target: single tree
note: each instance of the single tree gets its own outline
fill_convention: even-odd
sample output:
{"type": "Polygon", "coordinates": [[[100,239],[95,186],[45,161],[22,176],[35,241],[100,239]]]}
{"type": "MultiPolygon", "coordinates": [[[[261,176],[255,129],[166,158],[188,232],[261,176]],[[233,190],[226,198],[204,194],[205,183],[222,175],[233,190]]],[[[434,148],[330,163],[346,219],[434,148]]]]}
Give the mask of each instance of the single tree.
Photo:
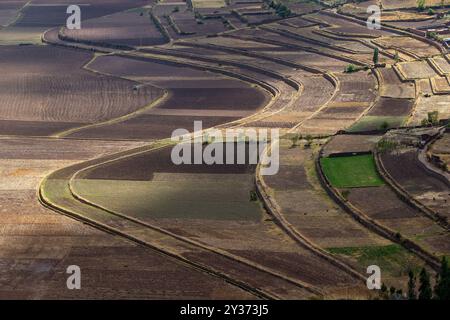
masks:
{"type": "Polygon", "coordinates": [[[450,300],[450,272],[448,264],[447,258],[443,256],[441,264],[441,269],[438,275],[437,282],[436,280],[435,293],[437,299],[442,300],[450,300]]]}
{"type": "Polygon", "coordinates": [[[419,300],[430,300],[432,297],[432,292],[430,280],[430,277],[428,273],[425,268],[422,268],[422,269],[419,276],[420,287],[419,285],[419,300]]]}
{"type": "Polygon", "coordinates": [[[416,290],[416,278],[414,273],[411,269],[408,274],[409,279],[408,284],[408,289],[407,296],[409,300],[415,300],[417,299],[416,290]]]}
{"type": "Polygon", "coordinates": [[[373,59],[373,63],[376,65],[378,64],[379,60],[379,49],[377,48],[374,49],[373,59]]]}

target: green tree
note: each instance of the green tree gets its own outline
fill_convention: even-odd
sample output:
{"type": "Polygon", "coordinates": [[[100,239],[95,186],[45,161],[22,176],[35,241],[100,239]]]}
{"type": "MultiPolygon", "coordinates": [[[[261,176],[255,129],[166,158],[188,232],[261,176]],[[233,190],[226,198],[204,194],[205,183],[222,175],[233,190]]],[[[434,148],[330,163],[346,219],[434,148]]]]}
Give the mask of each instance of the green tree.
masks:
{"type": "Polygon", "coordinates": [[[438,276],[435,288],[435,294],[438,300],[450,300],[450,272],[448,264],[446,257],[443,257],[442,259],[440,272],[438,276]]]}
{"type": "Polygon", "coordinates": [[[407,296],[409,300],[415,300],[417,299],[416,290],[416,278],[414,273],[411,269],[408,274],[409,279],[408,284],[408,289],[407,296]]]}
{"type": "Polygon", "coordinates": [[[432,292],[430,280],[430,277],[428,273],[425,268],[422,268],[422,269],[419,276],[420,287],[419,285],[419,300],[430,300],[432,297],[432,292]]]}
{"type": "Polygon", "coordinates": [[[433,112],[428,112],[427,117],[428,115],[428,122],[432,124],[433,125],[437,125],[439,122],[439,112],[437,111],[431,111],[433,112]]]}
{"type": "Polygon", "coordinates": [[[346,66],[345,71],[347,73],[351,73],[356,71],[356,69],[355,65],[351,64],[350,64],[346,66]]]}
{"type": "Polygon", "coordinates": [[[379,60],[379,50],[380,49],[376,48],[374,50],[373,58],[373,62],[375,65],[378,64],[379,60]]]}

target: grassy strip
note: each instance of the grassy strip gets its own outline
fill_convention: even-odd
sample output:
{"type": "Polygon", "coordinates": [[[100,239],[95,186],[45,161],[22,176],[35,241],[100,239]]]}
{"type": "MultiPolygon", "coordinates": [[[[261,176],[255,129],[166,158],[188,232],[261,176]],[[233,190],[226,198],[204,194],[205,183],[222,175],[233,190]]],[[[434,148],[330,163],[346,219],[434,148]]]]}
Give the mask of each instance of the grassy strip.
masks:
{"type": "Polygon", "coordinates": [[[337,188],[356,187],[367,187],[384,185],[384,182],[377,172],[373,155],[370,154],[366,155],[362,155],[339,157],[323,158],[320,160],[324,173],[332,185],[337,188]]]}
{"type": "Polygon", "coordinates": [[[392,245],[380,246],[343,247],[329,248],[325,249],[331,253],[337,255],[342,255],[354,259],[362,266],[377,265],[381,268],[382,272],[385,272],[398,275],[403,275],[407,274],[408,270],[411,269],[415,271],[419,270],[421,266],[419,262],[402,247],[397,244],[390,244],[392,245]]]}
{"type": "Polygon", "coordinates": [[[407,117],[401,116],[366,116],[362,118],[348,129],[349,132],[358,132],[376,130],[384,130],[388,129],[402,126],[406,118],[407,117]]]}

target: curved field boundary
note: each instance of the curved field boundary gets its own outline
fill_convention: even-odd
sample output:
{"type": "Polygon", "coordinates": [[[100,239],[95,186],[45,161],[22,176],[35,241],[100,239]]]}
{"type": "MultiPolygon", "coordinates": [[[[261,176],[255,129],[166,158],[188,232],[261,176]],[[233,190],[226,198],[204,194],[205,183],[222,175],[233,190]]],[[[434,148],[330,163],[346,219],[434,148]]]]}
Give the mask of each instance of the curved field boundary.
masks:
{"type": "Polygon", "coordinates": [[[340,60],[346,62],[361,66],[366,66],[366,63],[353,59],[347,56],[339,55],[326,52],[318,50],[314,48],[302,46],[295,44],[279,41],[267,39],[260,37],[251,37],[243,36],[232,34],[227,34],[222,36],[224,36],[241,40],[257,42],[274,45],[297,50],[302,50],[324,56],[329,57],[340,60]]]}
{"type": "Polygon", "coordinates": [[[259,29],[269,32],[278,34],[288,38],[304,41],[309,43],[314,44],[334,50],[346,53],[353,54],[357,54],[358,52],[354,50],[341,47],[333,45],[317,40],[306,37],[287,30],[282,30],[272,27],[263,26],[259,29]]]}
{"type": "Polygon", "coordinates": [[[45,178],[41,183],[41,185],[38,191],[38,197],[39,201],[44,207],[65,215],[71,218],[91,226],[104,232],[127,239],[133,242],[158,252],[166,256],[171,257],[207,274],[220,278],[246,291],[259,298],[266,299],[279,299],[277,296],[260,289],[252,287],[251,285],[233,278],[226,274],[212,268],[188,259],[161,246],[158,246],[142,240],[118,229],[103,223],[94,220],[70,210],[54,205],[45,195],[43,188],[47,180],[45,178]]]}
{"type": "MultiPolygon", "coordinates": [[[[274,275],[278,276],[285,280],[297,285],[312,292],[312,293],[322,295],[321,291],[317,288],[314,288],[308,284],[299,281],[295,279],[292,279],[284,275],[275,273],[274,275]]],[[[71,194],[79,201],[95,207],[97,205],[89,203],[83,199],[82,200],[79,196],[78,199],[76,195],[73,191],[73,187],[72,189],[69,181],[69,189],[71,190],[71,194]]],[[[42,191],[41,193],[41,197],[46,204],[53,206],[45,197],[42,191]]],[[[265,268],[266,267],[261,266],[265,272],[274,273],[270,270],[265,268]]],[[[139,221],[135,221],[132,219],[134,223],[138,223],[144,225],[144,223],[139,221]]],[[[129,55],[123,54],[123,53],[119,55],[129,58],[129,55]]],[[[44,185],[44,182],[41,186],[41,192],[44,185]]],[[[102,208],[98,208],[106,211],[108,211],[102,208]]],[[[148,228],[150,225],[145,224],[148,228]]],[[[248,263],[253,264],[250,260],[248,263]]],[[[116,232],[116,229],[111,231],[116,232]]],[[[247,261],[244,258],[243,262],[247,261]]],[[[112,228],[106,227],[110,230],[112,228]]],[[[75,175],[70,179],[73,179],[75,175]]],[[[122,216],[123,219],[126,216],[122,216]]],[[[100,226],[103,228],[106,226],[100,226]]],[[[138,58],[143,58],[142,56],[138,58]]],[[[176,235],[174,236],[181,237],[176,235]]],[[[64,209],[65,208],[59,208],[64,209]]],[[[243,258],[238,258],[241,259],[243,258]]]]}
{"type": "Polygon", "coordinates": [[[177,45],[185,46],[189,47],[206,49],[219,51],[223,52],[223,51],[241,55],[270,61],[283,65],[290,67],[298,68],[316,74],[322,74],[326,72],[326,70],[323,70],[316,67],[312,67],[279,58],[270,56],[270,55],[260,53],[256,53],[251,51],[213,44],[207,44],[192,42],[182,41],[184,42],[178,42],[177,45]]]}
{"type": "MultiPolygon", "coordinates": [[[[284,216],[280,207],[273,198],[267,191],[268,187],[260,173],[260,163],[259,163],[256,170],[255,183],[257,192],[263,202],[264,206],[267,211],[275,220],[278,225],[295,241],[319,257],[326,260],[334,266],[349,274],[353,277],[363,282],[366,282],[366,277],[348,265],[337,259],[304,236],[290,223],[287,220],[284,216]]],[[[265,155],[267,153],[267,149],[264,152],[265,155]]]]}
{"type": "MultiPolygon", "coordinates": [[[[254,84],[267,91],[273,96],[272,100],[260,111],[246,118],[246,121],[256,120],[252,118],[257,118],[262,115],[265,116],[264,112],[268,111],[275,102],[280,97],[281,93],[277,88],[267,82],[239,73],[221,68],[215,67],[210,65],[202,64],[198,62],[194,63],[191,61],[181,61],[175,57],[171,58],[166,55],[160,54],[159,55],[147,53],[144,55],[139,55],[139,53],[126,52],[128,53],[120,52],[115,54],[116,56],[143,61],[158,61],[177,66],[189,67],[204,71],[209,71],[225,75],[245,82],[254,84]]],[[[83,50],[98,51],[96,47],[91,48],[73,43],[69,43],[61,41],[55,41],[48,39],[47,34],[55,29],[50,29],[43,35],[43,39],[48,43],[66,47],[69,47],[83,50]]],[[[294,89],[298,86],[302,88],[301,84],[291,80],[290,81],[294,89]]],[[[114,54],[108,51],[105,51],[100,48],[100,52],[110,54],[114,54]]],[[[232,122],[237,124],[243,121],[243,119],[232,122]]],[[[220,61],[215,63],[220,64],[220,61]]],[[[284,79],[284,76],[280,76],[284,79]]],[[[284,109],[287,105],[283,107],[284,109]]]]}
{"type": "Polygon", "coordinates": [[[421,60],[421,57],[410,51],[398,46],[386,45],[381,43],[376,39],[370,41],[372,42],[372,43],[381,48],[385,50],[392,49],[390,50],[395,50],[407,56],[409,56],[415,60],[421,60]]]}
{"type": "MultiPolygon", "coordinates": [[[[91,164],[76,171],[71,176],[67,185],[71,195],[75,200],[89,206],[100,210],[108,214],[112,215],[130,222],[134,225],[147,228],[175,239],[182,242],[227,258],[245,265],[252,268],[283,280],[308,291],[316,295],[323,295],[321,290],[311,285],[304,282],[279,273],[271,269],[235,255],[229,253],[223,250],[215,248],[176,234],[161,228],[131,217],[119,212],[116,212],[93,203],[77,194],[73,187],[73,182],[78,176],[83,174],[87,170],[144,153],[151,152],[168,146],[166,144],[149,150],[140,150],[136,152],[127,152],[111,159],[97,163],[91,164]]],[[[40,191],[40,197],[46,205],[77,217],[83,220],[87,220],[92,223],[119,235],[124,236],[134,241],[150,247],[154,247],[154,245],[144,241],[125,232],[121,231],[89,218],[84,215],[65,208],[54,203],[45,196],[45,186],[48,180],[48,176],[41,184],[40,191]]],[[[264,294],[271,298],[277,298],[274,295],[266,293],[264,294]]],[[[179,258],[186,260],[183,256],[179,258]]],[[[102,159],[97,159],[96,162],[100,161],[102,159]]]]}
{"type": "Polygon", "coordinates": [[[436,178],[440,180],[446,184],[450,187],[450,174],[434,167],[427,159],[427,153],[432,145],[438,140],[440,139],[445,132],[445,128],[443,128],[440,134],[435,137],[430,141],[427,144],[423,149],[419,150],[417,160],[419,164],[423,169],[436,178]]]}
{"type": "MultiPolygon", "coordinates": [[[[428,39],[415,34],[393,26],[383,23],[383,28],[397,34],[409,36],[417,40],[425,42],[437,48],[441,53],[446,53],[445,48],[435,42],[428,39]]],[[[330,16],[345,19],[352,22],[362,25],[366,26],[366,21],[361,19],[361,18],[347,13],[345,14],[340,14],[332,11],[324,10],[322,13],[330,16]]]]}
{"type": "Polygon", "coordinates": [[[434,211],[432,209],[416,200],[413,196],[408,193],[400,184],[396,182],[394,178],[389,174],[384,165],[379,152],[375,150],[374,155],[375,162],[379,173],[382,177],[396,194],[405,202],[409,205],[423,214],[434,221],[447,231],[450,231],[450,226],[445,217],[434,211]]]}
{"type": "Polygon", "coordinates": [[[77,179],[78,174],[82,176],[83,172],[109,163],[121,160],[133,156],[129,155],[121,159],[115,159],[103,163],[90,166],[79,170],[69,179],[69,188],[73,197],[79,201],[88,205],[95,207],[111,214],[139,225],[159,232],[192,245],[223,256],[233,260],[277,277],[280,278],[309,291],[314,294],[323,295],[323,292],[318,288],[304,282],[279,273],[276,271],[249,260],[227,252],[227,251],[210,246],[183,236],[178,235],[165,229],[145,222],[139,219],[130,217],[123,213],[111,210],[107,208],[94,203],[83,197],[76,192],[72,183],[77,179]]]}
{"type": "MultiPolygon", "coordinates": [[[[336,267],[346,272],[355,278],[361,281],[366,281],[366,277],[347,264],[337,259],[332,255],[318,246],[312,241],[300,233],[284,216],[281,209],[274,198],[268,193],[268,187],[260,173],[261,167],[260,163],[257,165],[255,179],[256,191],[262,200],[267,211],[275,220],[277,223],[290,237],[310,251],[321,258],[325,259],[336,267]]],[[[288,131],[290,132],[295,132],[306,121],[321,112],[338,93],[340,88],[340,80],[331,73],[327,73],[326,75],[331,82],[335,84],[335,90],[330,99],[311,115],[288,131]]],[[[268,148],[266,147],[262,154],[267,155],[268,148]]]]}
{"type": "Polygon", "coordinates": [[[138,52],[150,53],[150,54],[154,53],[163,55],[167,55],[184,58],[213,63],[224,65],[236,66],[237,67],[259,73],[282,81],[294,88],[294,89],[299,90],[301,86],[299,83],[275,71],[268,70],[264,68],[250,64],[232,61],[233,60],[224,59],[210,58],[199,55],[188,53],[181,52],[171,49],[143,49],[138,52]]]}
{"type": "MultiPolygon", "coordinates": [[[[137,116],[147,111],[157,105],[163,102],[168,98],[169,94],[167,90],[163,88],[158,88],[163,90],[163,94],[155,100],[148,105],[128,114],[101,122],[78,127],[63,131],[57,133],[52,135],[52,137],[60,138],[65,137],[74,133],[87,129],[95,128],[119,123],[128,120],[137,116]]],[[[93,73],[98,74],[104,75],[127,80],[123,77],[108,74],[89,68],[89,65],[96,60],[97,56],[94,56],[90,61],[83,66],[83,70],[84,69],[93,73]]],[[[142,87],[147,85],[149,85],[141,82],[136,82],[142,87]]],[[[152,83],[151,87],[152,86],[156,87],[152,83]]]]}
{"type": "Polygon", "coordinates": [[[435,256],[414,242],[400,235],[395,231],[381,224],[368,216],[363,212],[344,199],[337,189],[333,187],[325,175],[320,162],[323,153],[324,147],[323,145],[319,156],[316,160],[316,169],[321,183],[323,187],[329,195],[335,201],[358,222],[365,226],[367,228],[392,241],[401,245],[408,250],[415,254],[422,259],[436,271],[440,269],[440,260],[435,256]]]}

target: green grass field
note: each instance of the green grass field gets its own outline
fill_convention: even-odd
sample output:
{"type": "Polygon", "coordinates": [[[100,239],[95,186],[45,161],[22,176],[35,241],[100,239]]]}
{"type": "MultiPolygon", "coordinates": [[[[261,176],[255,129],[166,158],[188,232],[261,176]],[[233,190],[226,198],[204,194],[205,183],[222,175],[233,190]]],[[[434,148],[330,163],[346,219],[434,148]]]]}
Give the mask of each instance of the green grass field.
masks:
{"type": "Polygon", "coordinates": [[[362,187],[380,186],[385,184],[377,172],[373,155],[369,154],[367,155],[359,155],[353,156],[320,158],[321,164],[325,175],[333,186],[339,188],[362,187]]]}

